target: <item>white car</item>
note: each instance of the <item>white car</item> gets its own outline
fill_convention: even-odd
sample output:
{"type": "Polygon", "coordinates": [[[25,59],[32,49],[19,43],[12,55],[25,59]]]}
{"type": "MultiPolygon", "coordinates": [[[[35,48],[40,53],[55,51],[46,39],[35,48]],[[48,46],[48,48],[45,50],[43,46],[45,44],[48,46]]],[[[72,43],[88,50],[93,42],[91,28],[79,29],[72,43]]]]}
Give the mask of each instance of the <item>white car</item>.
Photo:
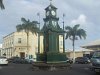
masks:
{"type": "Polygon", "coordinates": [[[8,61],[6,57],[0,57],[0,65],[8,65],[8,61]]]}

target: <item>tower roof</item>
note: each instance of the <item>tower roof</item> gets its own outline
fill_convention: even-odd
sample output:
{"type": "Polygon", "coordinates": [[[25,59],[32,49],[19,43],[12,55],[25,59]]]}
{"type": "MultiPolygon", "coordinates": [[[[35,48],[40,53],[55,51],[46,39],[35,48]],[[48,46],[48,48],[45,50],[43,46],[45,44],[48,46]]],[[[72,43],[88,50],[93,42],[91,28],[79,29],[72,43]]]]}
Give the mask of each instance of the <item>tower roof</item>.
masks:
{"type": "Polygon", "coordinates": [[[57,9],[54,5],[50,4],[47,8],[44,9],[47,10],[51,8],[56,9],[57,9]]]}

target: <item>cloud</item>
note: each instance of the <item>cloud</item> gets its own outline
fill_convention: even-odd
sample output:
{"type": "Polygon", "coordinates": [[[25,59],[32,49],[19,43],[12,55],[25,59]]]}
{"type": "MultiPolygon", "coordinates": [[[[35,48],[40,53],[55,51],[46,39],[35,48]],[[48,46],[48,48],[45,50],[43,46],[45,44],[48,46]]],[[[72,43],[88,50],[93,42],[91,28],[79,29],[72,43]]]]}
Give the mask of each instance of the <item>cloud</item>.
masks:
{"type": "MultiPolygon", "coordinates": [[[[80,28],[84,29],[85,30],[87,35],[86,40],[82,39],[84,40],[77,39],[79,40],[76,40],[75,44],[76,42],[76,48],[78,48],[85,43],[89,43],[87,42],[91,41],[92,38],[92,40],[95,39],[95,36],[92,35],[96,35],[100,36],[98,32],[96,31],[100,31],[100,28],[97,28],[94,23],[90,21],[88,17],[84,14],[80,14],[76,19],[73,19],[71,20],[69,25],[72,26],[77,25],[75,24],[80,24],[80,28]]],[[[68,47],[72,48],[71,45],[72,45],[72,41],[68,39],[67,41],[66,39],[66,46],[67,44],[68,46],[65,47],[68,48],[68,47]],[[70,45],[69,47],[69,44],[71,44],[70,45]]]]}
{"type": "Polygon", "coordinates": [[[6,0],[4,1],[5,7],[6,9],[0,12],[0,28],[3,28],[1,29],[0,30],[0,32],[5,32],[7,34],[12,32],[16,30],[16,25],[21,23],[21,17],[25,17],[27,19],[34,20],[38,20],[37,17],[36,13],[37,14],[39,12],[41,12],[41,15],[43,15],[42,12],[43,14],[44,6],[38,1],[39,2],[32,0],[6,0]]]}
{"type": "Polygon", "coordinates": [[[80,16],[76,19],[71,21],[71,25],[79,24],[84,25],[86,24],[86,20],[87,18],[84,14],[80,14],[82,15],[78,15],[80,16]]]}
{"type": "MultiPolygon", "coordinates": [[[[80,24],[81,28],[85,29],[87,31],[87,35],[88,35],[86,40],[84,41],[85,40],[80,41],[80,39],[77,44],[78,47],[82,44],[90,41],[96,39],[100,38],[100,33],[99,35],[100,29],[100,9],[99,11],[100,7],[100,0],[53,0],[52,3],[52,4],[58,8],[57,11],[57,17],[59,17],[59,25],[62,26],[62,15],[64,12],[66,16],[65,17],[65,26],[70,25],[80,24]],[[94,36],[97,35],[99,36],[94,36]]],[[[15,31],[16,29],[16,25],[21,23],[21,17],[23,17],[27,19],[34,20],[38,20],[37,13],[40,12],[41,17],[40,21],[41,19],[41,27],[42,27],[44,22],[43,19],[45,16],[45,11],[44,9],[50,4],[49,0],[4,0],[4,4],[6,9],[2,11],[0,9],[0,38],[2,38],[2,36],[7,35],[15,31]]],[[[72,44],[70,40],[69,41],[65,41],[69,43],[65,45],[67,46],[65,47],[69,48],[69,44],[72,44]]]]}
{"type": "Polygon", "coordinates": [[[80,27],[87,31],[87,32],[89,35],[92,31],[93,33],[93,31],[95,27],[95,26],[93,22],[89,21],[89,18],[84,14],[80,14],[77,18],[72,20],[70,23],[71,26],[73,26],[77,24],[80,24],[80,27]],[[90,27],[91,27],[91,28],[90,29],[90,27]]]}

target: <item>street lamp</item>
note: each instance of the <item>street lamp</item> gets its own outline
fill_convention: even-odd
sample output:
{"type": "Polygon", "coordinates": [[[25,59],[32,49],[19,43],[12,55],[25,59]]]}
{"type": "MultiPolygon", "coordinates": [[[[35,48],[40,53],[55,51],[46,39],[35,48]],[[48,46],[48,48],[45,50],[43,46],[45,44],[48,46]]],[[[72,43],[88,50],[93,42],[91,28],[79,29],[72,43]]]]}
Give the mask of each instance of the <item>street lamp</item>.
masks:
{"type": "Polygon", "coordinates": [[[37,13],[38,18],[39,28],[40,30],[40,13],[37,13]]]}
{"type": "MultiPolygon", "coordinates": [[[[38,31],[38,53],[40,53],[40,36],[38,31]]],[[[39,26],[39,32],[40,30],[40,13],[37,13],[39,26]]]]}
{"type": "MultiPolygon", "coordinates": [[[[63,33],[63,52],[65,52],[65,35],[63,33]]],[[[63,12],[63,23],[62,21],[63,25],[63,32],[65,29],[64,23],[66,23],[64,21],[65,15],[63,12]]],[[[64,33],[65,33],[65,32],[64,31],[64,33]]]]}

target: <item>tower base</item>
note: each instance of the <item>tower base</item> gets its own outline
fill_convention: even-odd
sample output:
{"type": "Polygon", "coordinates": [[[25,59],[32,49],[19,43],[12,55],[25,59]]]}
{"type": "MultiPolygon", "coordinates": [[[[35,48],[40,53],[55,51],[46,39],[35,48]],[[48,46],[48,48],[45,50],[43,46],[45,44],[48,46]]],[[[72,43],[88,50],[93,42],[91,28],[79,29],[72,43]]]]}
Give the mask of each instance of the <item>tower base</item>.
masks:
{"type": "Polygon", "coordinates": [[[66,63],[67,57],[66,59],[66,54],[64,53],[56,53],[52,52],[54,53],[50,52],[48,53],[41,53],[43,54],[39,53],[37,55],[37,63],[39,60],[39,62],[52,63],[63,63],[61,62],[66,63]]]}

